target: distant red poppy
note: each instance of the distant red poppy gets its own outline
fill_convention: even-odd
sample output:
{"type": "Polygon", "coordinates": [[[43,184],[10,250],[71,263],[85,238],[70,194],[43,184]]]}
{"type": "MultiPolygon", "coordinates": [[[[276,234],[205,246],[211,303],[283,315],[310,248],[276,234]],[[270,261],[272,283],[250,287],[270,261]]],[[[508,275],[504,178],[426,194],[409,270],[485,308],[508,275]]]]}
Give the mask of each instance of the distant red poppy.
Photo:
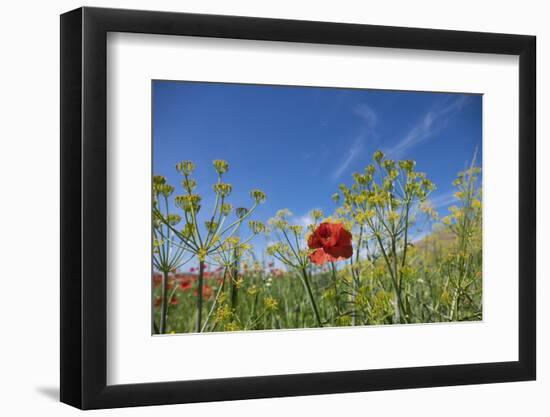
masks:
{"type": "Polygon", "coordinates": [[[179,288],[184,291],[187,291],[191,289],[192,287],[192,281],[191,279],[182,278],[179,282],[179,288]]]}
{"type": "Polygon", "coordinates": [[[162,282],[162,275],[158,273],[154,273],[153,276],[153,283],[154,287],[158,287],[162,282]]]}
{"type": "Polygon", "coordinates": [[[350,258],[353,254],[352,239],[351,233],[347,231],[341,223],[331,223],[325,222],[320,224],[314,232],[308,237],[308,245],[310,249],[317,249],[308,257],[312,262],[319,265],[329,262],[333,262],[350,258]]]}
{"type": "MultiPolygon", "coordinates": [[[[203,299],[207,299],[211,297],[213,293],[212,287],[208,286],[209,285],[204,285],[202,289],[202,293],[203,299]]],[[[195,289],[194,294],[196,296],[198,296],[198,289],[195,289]]]]}
{"type": "Polygon", "coordinates": [[[154,307],[156,308],[160,307],[161,303],[161,297],[156,297],[154,301],[154,307]]]}
{"type": "Polygon", "coordinates": [[[175,278],[178,283],[185,280],[189,280],[192,281],[197,279],[197,275],[189,273],[178,273],[175,278]]]}
{"type": "Polygon", "coordinates": [[[170,304],[173,305],[177,305],[179,302],[179,300],[177,296],[173,295],[170,301],[170,304]]]}

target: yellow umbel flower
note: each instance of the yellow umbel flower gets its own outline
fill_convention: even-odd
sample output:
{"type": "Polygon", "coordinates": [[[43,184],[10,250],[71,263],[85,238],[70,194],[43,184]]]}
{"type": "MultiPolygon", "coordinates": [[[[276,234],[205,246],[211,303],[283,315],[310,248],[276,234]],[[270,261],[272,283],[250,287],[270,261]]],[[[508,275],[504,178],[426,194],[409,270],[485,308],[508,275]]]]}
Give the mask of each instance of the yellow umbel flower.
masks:
{"type": "Polygon", "coordinates": [[[395,211],[389,211],[387,215],[389,221],[395,221],[399,219],[399,214],[395,211]]]}
{"type": "Polygon", "coordinates": [[[227,331],[237,331],[241,330],[241,327],[237,322],[233,321],[229,323],[228,323],[224,326],[224,330],[227,331]]]}
{"type": "Polygon", "coordinates": [[[264,300],[264,304],[265,308],[269,311],[276,311],[278,308],[278,301],[272,297],[266,297],[264,300]]]}
{"type": "Polygon", "coordinates": [[[229,320],[233,316],[233,312],[229,305],[220,305],[222,306],[218,307],[214,315],[214,318],[216,322],[223,322],[229,320]]]}

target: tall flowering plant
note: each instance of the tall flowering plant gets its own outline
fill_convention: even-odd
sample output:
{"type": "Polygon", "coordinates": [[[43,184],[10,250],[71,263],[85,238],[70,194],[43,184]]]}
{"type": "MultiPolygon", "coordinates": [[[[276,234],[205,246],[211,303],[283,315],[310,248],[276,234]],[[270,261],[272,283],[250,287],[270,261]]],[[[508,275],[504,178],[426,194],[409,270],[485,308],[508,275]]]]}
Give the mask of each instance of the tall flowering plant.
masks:
{"type": "MultiPolygon", "coordinates": [[[[202,327],[204,272],[207,259],[219,253],[236,234],[241,227],[251,216],[255,210],[266,198],[265,192],[255,189],[250,192],[253,202],[251,208],[237,208],[232,222],[230,216],[233,211],[233,207],[227,200],[232,191],[232,185],[223,181],[223,177],[229,171],[229,164],[223,160],[213,160],[213,166],[217,173],[217,180],[213,187],[215,197],[214,208],[201,224],[200,217],[202,197],[195,192],[197,183],[192,175],[196,165],[191,161],[182,161],[176,165],[176,169],[182,176],[181,185],[184,193],[174,196],[174,205],[181,210],[183,214],[184,225],[183,229],[177,229],[167,216],[154,206],[153,211],[156,220],[164,225],[173,234],[173,238],[162,233],[162,238],[167,240],[177,248],[186,250],[199,260],[199,266],[197,283],[196,316],[196,331],[201,333],[202,327]]],[[[252,232],[250,237],[233,245],[235,250],[247,244],[256,235],[264,231],[264,226],[261,222],[250,221],[249,225],[252,232]]]]}
{"type": "Polygon", "coordinates": [[[162,214],[163,221],[156,215],[153,220],[153,267],[161,273],[161,296],[158,301],[160,309],[160,318],[158,326],[154,322],[155,331],[162,334],[166,332],[166,325],[168,312],[169,290],[169,274],[174,272],[190,259],[184,260],[187,253],[185,247],[175,247],[170,243],[174,236],[172,229],[176,227],[181,221],[181,216],[170,212],[170,207],[168,201],[174,190],[174,188],[167,183],[165,177],[156,175],[153,179],[153,206],[156,211],[162,214]]]}
{"type": "Polygon", "coordinates": [[[290,224],[289,219],[292,214],[288,209],[278,210],[275,217],[269,220],[270,230],[279,240],[267,247],[267,253],[297,272],[303,284],[310,303],[318,327],[323,327],[323,322],[311,285],[310,267],[311,263],[322,265],[330,261],[332,265],[337,261],[349,258],[353,252],[351,244],[351,234],[340,224],[333,224],[326,222],[318,224],[323,215],[322,210],[313,210],[310,215],[314,222],[308,227],[309,237],[304,236],[304,227],[290,224]]]}
{"type": "MultiPolygon", "coordinates": [[[[443,265],[443,274],[447,277],[443,294],[448,293],[447,288],[452,289],[448,319],[459,321],[464,318],[461,314],[461,307],[467,303],[472,303],[472,298],[469,294],[473,288],[480,293],[481,285],[481,270],[477,266],[481,265],[482,251],[482,197],[480,181],[481,169],[475,165],[475,155],[469,168],[459,173],[453,184],[457,190],[454,195],[458,203],[449,208],[450,214],[442,219],[444,225],[456,238],[453,250],[449,254],[447,261],[443,265]]],[[[481,311],[481,304],[477,310],[481,311]]]]}
{"type": "Polygon", "coordinates": [[[360,237],[366,231],[372,235],[383,258],[392,283],[395,297],[395,322],[408,322],[406,311],[406,302],[403,292],[403,283],[407,268],[407,254],[410,244],[409,229],[414,220],[415,212],[420,209],[420,205],[436,187],[423,173],[415,171],[415,161],[409,160],[396,161],[389,159],[380,151],[376,151],[373,156],[373,164],[369,164],[362,173],[354,173],[352,186],[340,185],[340,191],[333,196],[334,200],[342,204],[340,212],[344,215],[352,219],[360,230],[360,237]]]}
{"type": "MultiPolygon", "coordinates": [[[[210,308],[206,319],[202,325],[201,331],[205,331],[216,311],[218,311],[217,318],[226,321],[232,317],[237,305],[237,292],[242,283],[242,279],[239,275],[239,268],[240,262],[245,253],[252,249],[251,245],[245,242],[241,242],[238,236],[231,236],[222,244],[220,248],[212,257],[212,261],[220,266],[219,267],[223,271],[221,281],[213,303],[210,308]],[[224,305],[227,296],[226,284],[229,280],[229,305],[224,305]]],[[[255,235],[266,230],[263,223],[250,221],[249,224],[255,235]]]]}

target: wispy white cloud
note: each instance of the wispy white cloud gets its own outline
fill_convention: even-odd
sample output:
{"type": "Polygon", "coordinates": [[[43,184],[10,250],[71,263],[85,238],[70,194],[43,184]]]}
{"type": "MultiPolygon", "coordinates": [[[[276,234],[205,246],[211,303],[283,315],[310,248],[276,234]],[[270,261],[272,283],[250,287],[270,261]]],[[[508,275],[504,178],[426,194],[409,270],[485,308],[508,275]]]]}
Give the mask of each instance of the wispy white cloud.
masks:
{"type": "Polygon", "coordinates": [[[352,113],[361,118],[362,124],[359,132],[356,136],[351,145],[342,158],[340,162],[331,175],[333,181],[338,180],[344,173],[356,158],[365,150],[366,140],[368,138],[376,141],[378,137],[375,127],[378,121],[378,116],[375,110],[370,105],[365,102],[362,102],[355,105],[351,108],[352,113]]]}
{"type": "Polygon", "coordinates": [[[429,200],[432,204],[435,209],[446,206],[450,204],[456,200],[456,198],[453,191],[449,191],[449,192],[438,195],[434,197],[431,197],[429,200]]]}
{"type": "Polygon", "coordinates": [[[448,122],[457,112],[461,110],[468,97],[462,95],[461,96],[446,103],[438,109],[428,111],[420,120],[416,125],[412,127],[400,141],[392,147],[386,150],[386,153],[393,158],[399,158],[406,150],[419,144],[431,138],[436,133],[445,127],[448,122]]]}
{"type": "Polygon", "coordinates": [[[362,102],[364,103],[360,103],[353,108],[353,113],[361,118],[369,127],[373,127],[376,125],[378,118],[377,113],[373,109],[373,108],[366,103],[362,102]]]}
{"type": "Polygon", "coordinates": [[[306,227],[314,222],[313,218],[310,216],[309,211],[308,213],[301,216],[298,216],[293,219],[293,224],[295,224],[299,225],[303,227],[306,227]]]}
{"type": "Polygon", "coordinates": [[[338,166],[333,172],[332,177],[333,181],[336,181],[344,172],[363,149],[363,143],[365,135],[362,134],[355,138],[355,139],[344,158],[338,166]]]}
{"type": "Polygon", "coordinates": [[[290,222],[293,224],[300,225],[298,226],[306,227],[311,225],[315,223],[315,219],[311,216],[311,213],[315,210],[322,211],[320,212],[326,214],[323,210],[318,207],[313,207],[312,209],[308,210],[305,214],[301,215],[293,215],[290,222]]]}

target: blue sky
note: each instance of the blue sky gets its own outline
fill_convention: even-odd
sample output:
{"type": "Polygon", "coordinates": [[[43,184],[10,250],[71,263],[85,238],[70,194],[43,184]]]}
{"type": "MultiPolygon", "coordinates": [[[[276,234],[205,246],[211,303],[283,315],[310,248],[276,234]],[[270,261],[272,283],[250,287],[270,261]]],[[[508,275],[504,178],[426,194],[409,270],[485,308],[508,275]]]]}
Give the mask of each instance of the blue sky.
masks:
{"type": "Polygon", "coordinates": [[[234,186],[230,201],[234,206],[250,206],[249,190],[257,187],[267,193],[267,201],[256,212],[255,219],[265,221],[281,208],[289,208],[301,222],[312,208],[322,208],[328,215],[336,208],[330,197],[341,183],[349,184],[353,172],[362,170],[371,160],[374,150],[381,149],[391,158],[417,160],[417,170],[425,172],[438,188],[431,197],[441,216],[447,214],[447,207],[453,203],[451,182],[470,162],[477,147],[477,160],[481,164],[482,122],[482,97],[478,95],[353,89],[248,85],[216,83],[153,81],[153,169],[155,174],[164,175],[178,190],[180,179],[174,165],[181,160],[193,160],[197,166],[195,177],[199,184],[197,190],[204,198],[203,211],[208,211],[213,205],[212,185],[217,178],[211,160],[222,159],[229,161],[230,170],[225,179],[234,186]]]}

